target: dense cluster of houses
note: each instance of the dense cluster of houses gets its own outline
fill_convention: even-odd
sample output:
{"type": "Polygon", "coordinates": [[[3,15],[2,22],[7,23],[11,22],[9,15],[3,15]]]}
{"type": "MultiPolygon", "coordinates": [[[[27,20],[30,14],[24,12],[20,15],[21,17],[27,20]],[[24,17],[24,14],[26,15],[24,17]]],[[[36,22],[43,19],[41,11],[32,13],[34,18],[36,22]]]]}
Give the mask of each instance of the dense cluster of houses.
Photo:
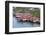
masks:
{"type": "Polygon", "coordinates": [[[16,13],[15,15],[17,16],[15,16],[18,21],[29,21],[36,22],[40,22],[40,17],[36,16],[32,16],[32,14],[30,13],[16,13]]]}

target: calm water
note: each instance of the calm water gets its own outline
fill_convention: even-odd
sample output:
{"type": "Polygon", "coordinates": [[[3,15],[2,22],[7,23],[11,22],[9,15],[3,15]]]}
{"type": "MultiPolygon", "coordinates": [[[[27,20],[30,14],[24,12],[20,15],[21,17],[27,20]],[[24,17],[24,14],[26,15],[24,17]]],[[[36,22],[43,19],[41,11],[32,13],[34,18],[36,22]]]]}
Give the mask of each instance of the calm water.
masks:
{"type": "Polygon", "coordinates": [[[18,22],[14,16],[13,18],[13,28],[18,28],[29,27],[33,27],[33,26],[35,27],[39,27],[39,24],[34,23],[34,24],[30,22],[18,22]]]}

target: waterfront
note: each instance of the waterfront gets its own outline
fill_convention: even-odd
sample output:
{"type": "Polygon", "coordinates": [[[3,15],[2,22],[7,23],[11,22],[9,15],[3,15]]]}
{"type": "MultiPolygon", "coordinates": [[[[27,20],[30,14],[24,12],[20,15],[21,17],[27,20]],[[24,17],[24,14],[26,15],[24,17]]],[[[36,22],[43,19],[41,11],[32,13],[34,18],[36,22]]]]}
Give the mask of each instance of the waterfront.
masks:
{"type": "Polygon", "coordinates": [[[14,16],[13,18],[13,28],[18,28],[29,27],[39,27],[41,25],[37,23],[25,22],[18,22],[16,18],[14,16]]]}

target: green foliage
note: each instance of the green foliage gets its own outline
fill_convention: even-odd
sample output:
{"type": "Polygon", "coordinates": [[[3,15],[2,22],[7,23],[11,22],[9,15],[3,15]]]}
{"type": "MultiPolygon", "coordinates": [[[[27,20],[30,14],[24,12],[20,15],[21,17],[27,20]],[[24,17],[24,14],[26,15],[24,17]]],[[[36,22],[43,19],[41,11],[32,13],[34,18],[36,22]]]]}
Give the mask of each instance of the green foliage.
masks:
{"type": "Polygon", "coordinates": [[[21,13],[32,13],[32,16],[40,16],[40,9],[38,8],[33,8],[31,9],[33,10],[29,10],[32,8],[27,7],[17,7],[15,8],[16,7],[13,8],[14,12],[21,13]]]}
{"type": "Polygon", "coordinates": [[[19,7],[17,7],[16,10],[16,12],[22,13],[29,12],[29,8],[19,7]]]}

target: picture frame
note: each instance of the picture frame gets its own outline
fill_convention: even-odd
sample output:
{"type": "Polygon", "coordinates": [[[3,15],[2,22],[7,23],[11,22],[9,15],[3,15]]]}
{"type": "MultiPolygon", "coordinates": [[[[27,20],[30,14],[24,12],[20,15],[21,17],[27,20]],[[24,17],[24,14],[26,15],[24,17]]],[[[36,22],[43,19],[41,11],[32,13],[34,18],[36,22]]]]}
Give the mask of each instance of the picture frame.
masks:
{"type": "MultiPolygon", "coordinates": [[[[5,1],[5,34],[13,34],[24,33],[28,33],[41,32],[45,32],[45,3],[32,2],[27,2],[15,1],[5,1]],[[41,12],[40,18],[40,22],[41,26],[40,24],[41,27],[37,28],[38,27],[29,28],[31,27],[27,28],[22,28],[24,27],[20,28],[13,28],[12,30],[12,24],[11,20],[13,19],[10,18],[14,16],[10,13],[13,13],[13,10],[11,9],[15,8],[17,9],[17,7],[21,7],[19,8],[23,7],[23,5],[25,9],[29,8],[32,10],[33,7],[34,10],[40,8],[40,14],[41,12]],[[14,8],[12,8],[12,7],[13,7],[14,8]],[[28,8],[26,8],[26,7],[27,7],[28,8]],[[31,7],[32,8],[30,8],[30,7],[31,7]],[[11,15],[12,15],[12,16],[11,17],[11,15]],[[10,24],[10,22],[11,22],[11,23],[10,24]],[[42,24],[41,25],[41,23],[42,23],[42,24]],[[22,29],[23,29],[23,30],[22,31],[22,29]],[[32,31],[32,29],[33,29],[33,30],[32,31]]],[[[17,11],[18,11],[19,10],[17,10],[17,11]]],[[[14,25],[13,24],[13,26],[14,26],[14,25]]]]}

